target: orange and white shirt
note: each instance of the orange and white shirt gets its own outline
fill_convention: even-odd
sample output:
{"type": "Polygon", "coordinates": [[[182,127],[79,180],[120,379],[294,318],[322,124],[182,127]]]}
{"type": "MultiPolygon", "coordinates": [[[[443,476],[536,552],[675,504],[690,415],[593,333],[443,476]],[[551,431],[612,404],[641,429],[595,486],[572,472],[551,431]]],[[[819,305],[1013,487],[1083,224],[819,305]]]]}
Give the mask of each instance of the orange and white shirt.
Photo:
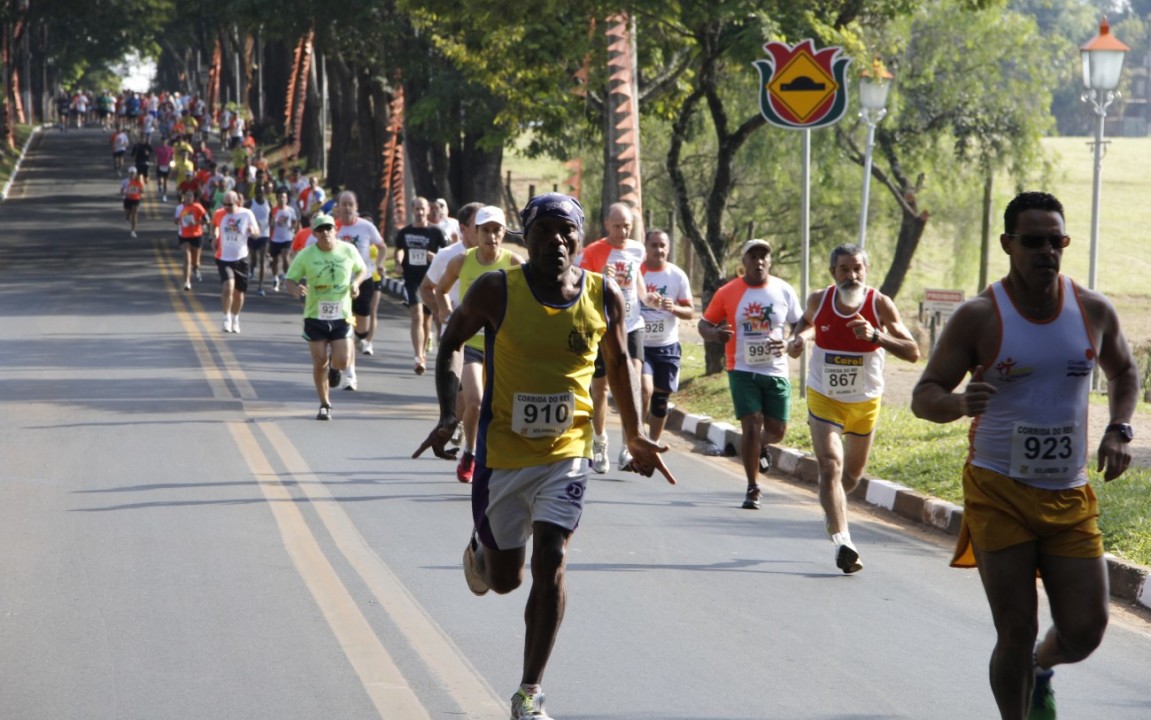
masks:
{"type": "Polygon", "coordinates": [[[188,239],[203,237],[203,222],[208,212],[199,203],[193,202],[189,204],[181,204],[176,208],[175,217],[179,232],[179,237],[188,239]]]}
{"type": "Polygon", "coordinates": [[[248,257],[248,238],[257,236],[258,230],[258,222],[252,212],[246,208],[238,207],[231,213],[224,213],[217,222],[218,234],[215,256],[218,260],[227,261],[238,261],[248,257]]]}
{"type": "Polygon", "coordinates": [[[134,179],[130,177],[124,180],[121,185],[121,192],[125,199],[138,201],[142,199],[144,185],[143,180],[138,177],[134,179]]]}
{"type": "Polygon", "coordinates": [[[740,275],[717,290],[703,315],[703,319],[715,325],[722,325],[725,321],[735,330],[725,347],[727,371],[735,370],[787,378],[789,374],[787,354],[776,356],[769,347],[770,340],[783,341],[786,327],[799,321],[804,310],[795,289],[784,280],[769,275],[765,284],[756,286],[751,285],[740,275]]]}
{"type": "Polygon", "coordinates": [[[617,248],[611,245],[606,238],[601,238],[584,248],[578,265],[583,269],[602,274],[607,266],[611,265],[615,270],[614,280],[623,293],[625,304],[625,332],[631,332],[643,328],[644,320],[640,312],[640,301],[639,290],[642,285],[641,268],[646,256],[645,248],[641,243],[630,239],[626,240],[623,248],[617,248]]]}

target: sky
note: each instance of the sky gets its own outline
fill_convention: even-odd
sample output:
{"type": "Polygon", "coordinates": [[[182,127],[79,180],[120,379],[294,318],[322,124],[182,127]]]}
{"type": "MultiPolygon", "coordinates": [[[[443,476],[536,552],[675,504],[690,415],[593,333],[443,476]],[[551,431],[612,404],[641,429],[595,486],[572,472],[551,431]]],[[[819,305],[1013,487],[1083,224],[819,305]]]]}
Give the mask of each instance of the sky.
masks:
{"type": "Polygon", "coordinates": [[[120,66],[126,71],[122,83],[122,88],[142,92],[148,91],[156,70],[155,62],[149,59],[143,59],[136,52],[124,57],[120,66]]]}

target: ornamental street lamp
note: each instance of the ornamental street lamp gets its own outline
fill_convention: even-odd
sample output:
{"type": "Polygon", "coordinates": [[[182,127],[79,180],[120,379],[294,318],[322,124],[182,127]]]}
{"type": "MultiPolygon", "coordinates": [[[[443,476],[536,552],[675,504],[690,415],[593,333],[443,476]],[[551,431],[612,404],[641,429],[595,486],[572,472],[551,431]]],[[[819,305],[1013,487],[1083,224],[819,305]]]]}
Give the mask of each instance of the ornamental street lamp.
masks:
{"type": "Polygon", "coordinates": [[[861,118],[867,123],[868,128],[865,153],[864,172],[859,229],[859,239],[858,244],[861,248],[865,246],[868,214],[870,178],[872,166],[872,157],[876,125],[887,115],[886,103],[893,77],[876,58],[871,69],[863,72],[860,81],[861,118]]]}
{"type": "Polygon", "coordinates": [[[1104,17],[1100,23],[1098,36],[1080,47],[1084,87],[1083,102],[1090,102],[1096,117],[1095,139],[1093,144],[1094,156],[1094,174],[1090,247],[1089,287],[1095,290],[1097,275],[1097,253],[1102,160],[1105,153],[1103,139],[1106,110],[1119,95],[1116,89],[1119,83],[1125,54],[1130,48],[1110,34],[1110,26],[1104,17]]]}

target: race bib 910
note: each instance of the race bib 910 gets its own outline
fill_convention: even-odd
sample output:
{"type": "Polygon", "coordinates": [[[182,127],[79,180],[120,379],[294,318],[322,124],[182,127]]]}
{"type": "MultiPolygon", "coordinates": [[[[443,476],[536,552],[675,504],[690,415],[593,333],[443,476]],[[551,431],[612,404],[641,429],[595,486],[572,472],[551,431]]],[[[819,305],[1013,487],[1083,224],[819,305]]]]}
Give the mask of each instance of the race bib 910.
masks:
{"type": "Polygon", "coordinates": [[[513,393],[513,407],[512,428],[515,433],[530,439],[546,437],[557,437],[564,434],[572,425],[574,412],[574,396],[571,392],[552,394],[517,393],[513,393]]]}

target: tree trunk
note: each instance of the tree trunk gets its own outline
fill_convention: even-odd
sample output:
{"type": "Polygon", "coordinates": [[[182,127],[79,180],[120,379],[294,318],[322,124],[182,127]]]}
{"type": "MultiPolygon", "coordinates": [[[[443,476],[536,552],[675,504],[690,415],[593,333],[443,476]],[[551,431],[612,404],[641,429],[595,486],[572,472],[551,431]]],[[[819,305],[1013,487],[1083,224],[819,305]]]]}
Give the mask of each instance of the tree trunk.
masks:
{"type": "Polygon", "coordinates": [[[903,208],[899,233],[893,259],[879,291],[894,300],[902,286],[914,255],[920,242],[930,214],[926,211],[919,212],[917,208],[917,196],[909,192],[905,197],[907,205],[903,208]]]}
{"type": "Polygon", "coordinates": [[[331,140],[326,171],[329,186],[351,187],[349,182],[351,158],[359,151],[360,136],[356,106],[358,88],[354,71],[338,53],[329,53],[325,60],[325,64],[329,93],[329,109],[331,117],[331,140]]]}
{"type": "Polygon", "coordinates": [[[323,110],[318,85],[317,57],[313,49],[312,61],[309,66],[307,89],[300,140],[300,157],[305,167],[316,170],[318,174],[325,175],[327,169],[323,167],[324,161],[324,153],[321,117],[323,110]]]}

